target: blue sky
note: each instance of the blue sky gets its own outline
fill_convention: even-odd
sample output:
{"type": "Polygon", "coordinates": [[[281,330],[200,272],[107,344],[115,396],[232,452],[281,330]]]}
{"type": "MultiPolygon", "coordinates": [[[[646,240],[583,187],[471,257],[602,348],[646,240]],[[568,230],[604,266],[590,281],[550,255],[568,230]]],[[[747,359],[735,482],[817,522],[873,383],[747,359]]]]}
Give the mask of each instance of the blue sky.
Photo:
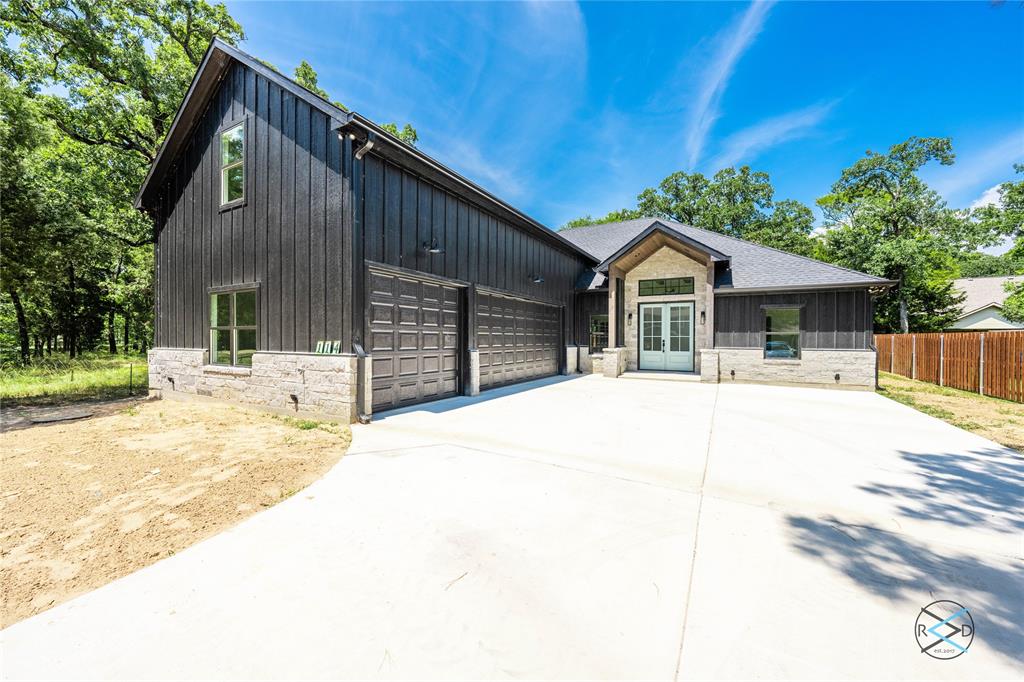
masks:
{"type": "Polygon", "coordinates": [[[420,148],[553,228],[572,218],[633,205],[636,194],[676,170],[712,172],[723,166],[745,164],[770,173],[779,198],[796,198],[812,206],[844,169],[868,149],[881,150],[910,136],[952,136],[958,158],[955,166],[928,168],[924,177],[956,207],[971,206],[995,185],[1012,177],[1012,163],[1024,161],[1024,4],[958,3],[501,3],[495,4],[228,2],[229,10],[248,32],[243,48],[290,73],[302,58],[311,62],[331,96],[376,121],[412,122],[420,134],[420,148]]]}

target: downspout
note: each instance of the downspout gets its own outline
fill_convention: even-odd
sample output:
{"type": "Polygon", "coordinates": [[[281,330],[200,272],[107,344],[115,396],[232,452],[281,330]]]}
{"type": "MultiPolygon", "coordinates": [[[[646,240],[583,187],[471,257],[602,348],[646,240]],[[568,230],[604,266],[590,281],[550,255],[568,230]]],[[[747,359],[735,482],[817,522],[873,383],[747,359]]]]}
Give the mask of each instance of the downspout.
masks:
{"type": "Polygon", "coordinates": [[[371,416],[366,414],[364,410],[366,395],[365,385],[366,374],[369,370],[368,356],[361,345],[357,343],[353,343],[353,349],[357,358],[357,384],[356,409],[357,421],[361,424],[369,424],[371,421],[371,416]]]}

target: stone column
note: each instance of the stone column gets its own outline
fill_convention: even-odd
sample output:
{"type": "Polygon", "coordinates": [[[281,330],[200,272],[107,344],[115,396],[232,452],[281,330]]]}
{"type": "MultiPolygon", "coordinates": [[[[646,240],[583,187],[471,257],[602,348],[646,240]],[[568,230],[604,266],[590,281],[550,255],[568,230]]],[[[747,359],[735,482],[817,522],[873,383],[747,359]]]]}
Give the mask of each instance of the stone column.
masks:
{"type": "Polygon", "coordinates": [[[705,349],[700,351],[700,376],[701,382],[714,383],[719,383],[720,379],[719,370],[719,352],[714,349],[705,349]]]}
{"type": "Polygon", "coordinates": [[[565,369],[563,374],[567,375],[576,373],[579,371],[578,364],[578,347],[574,345],[566,345],[566,356],[565,369]]]}
{"type": "Polygon", "coordinates": [[[471,396],[477,396],[480,392],[480,375],[479,352],[476,348],[469,351],[469,364],[465,388],[465,394],[471,396]]]}

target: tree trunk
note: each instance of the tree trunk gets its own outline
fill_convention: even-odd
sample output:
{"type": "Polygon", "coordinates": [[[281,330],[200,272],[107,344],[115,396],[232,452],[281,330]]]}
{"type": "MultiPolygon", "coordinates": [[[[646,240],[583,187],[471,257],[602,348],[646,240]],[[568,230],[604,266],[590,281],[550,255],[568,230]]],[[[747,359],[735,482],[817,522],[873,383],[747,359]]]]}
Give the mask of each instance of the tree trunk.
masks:
{"type": "Polygon", "coordinates": [[[69,307],[69,315],[67,335],[67,343],[69,355],[69,359],[75,359],[78,348],[78,337],[76,309],[76,285],[74,265],[70,264],[68,269],[69,307]]]}
{"type": "Polygon", "coordinates": [[[48,357],[52,355],[53,339],[52,334],[47,334],[46,343],[46,353],[48,357]]]}
{"type": "Polygon", "coordinates": [[[130,339],[130,317],[128,311],[126,310],[123,315],[123,349],[126,355],[130,352],[130,347],[129,343],[130,339]]]}
{"type": "Polygon", "coordinates": [[[13,286],[8,286],[8,293],[16,313],[16,317],[18,325],[18,333],[20,345],[20,355],[23,363],[29,362],[29,337],[27,321],[22,303],[18,294],[13,286]]]}
{"type": "Polygon", "coordinates": [[[907,306],[906,301],[901,298],[899,302],[899,321],[901,333],[905,334],[909,332],[909,324],[907,306]]]}
{"type": "Polygon", "coordinates": [[[111,308],[108,312],[108,350],[111,355],[115,355],[117,352],[116,338],[115,321],[115,311],[111,308]]]}

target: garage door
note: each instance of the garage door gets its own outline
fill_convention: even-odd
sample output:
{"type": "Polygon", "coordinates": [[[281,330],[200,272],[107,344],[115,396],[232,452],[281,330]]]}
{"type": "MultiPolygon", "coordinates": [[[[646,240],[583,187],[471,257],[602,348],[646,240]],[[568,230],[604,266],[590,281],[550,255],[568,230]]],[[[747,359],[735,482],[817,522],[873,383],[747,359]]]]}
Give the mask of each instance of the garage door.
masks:
{"type": "Polygon", "coordinates": [[[459,288],[435,281],[382,271],[371,270],[369,292],[369,351],[372,357],[372,404],[375,411],[388,409],[457,395],[460,388],[460,360],[461,354],[459,328],[461,292],[459,288]]]}
{"type": "Polygon", "coordinates": [[[560,308],[544,304],[487,293],[479,292],[477,299],[477,342],[480,366],[480,388],[484,389],[557,374],[559,370],[559,355],[561,344],[561,323],[560,308]]]}

